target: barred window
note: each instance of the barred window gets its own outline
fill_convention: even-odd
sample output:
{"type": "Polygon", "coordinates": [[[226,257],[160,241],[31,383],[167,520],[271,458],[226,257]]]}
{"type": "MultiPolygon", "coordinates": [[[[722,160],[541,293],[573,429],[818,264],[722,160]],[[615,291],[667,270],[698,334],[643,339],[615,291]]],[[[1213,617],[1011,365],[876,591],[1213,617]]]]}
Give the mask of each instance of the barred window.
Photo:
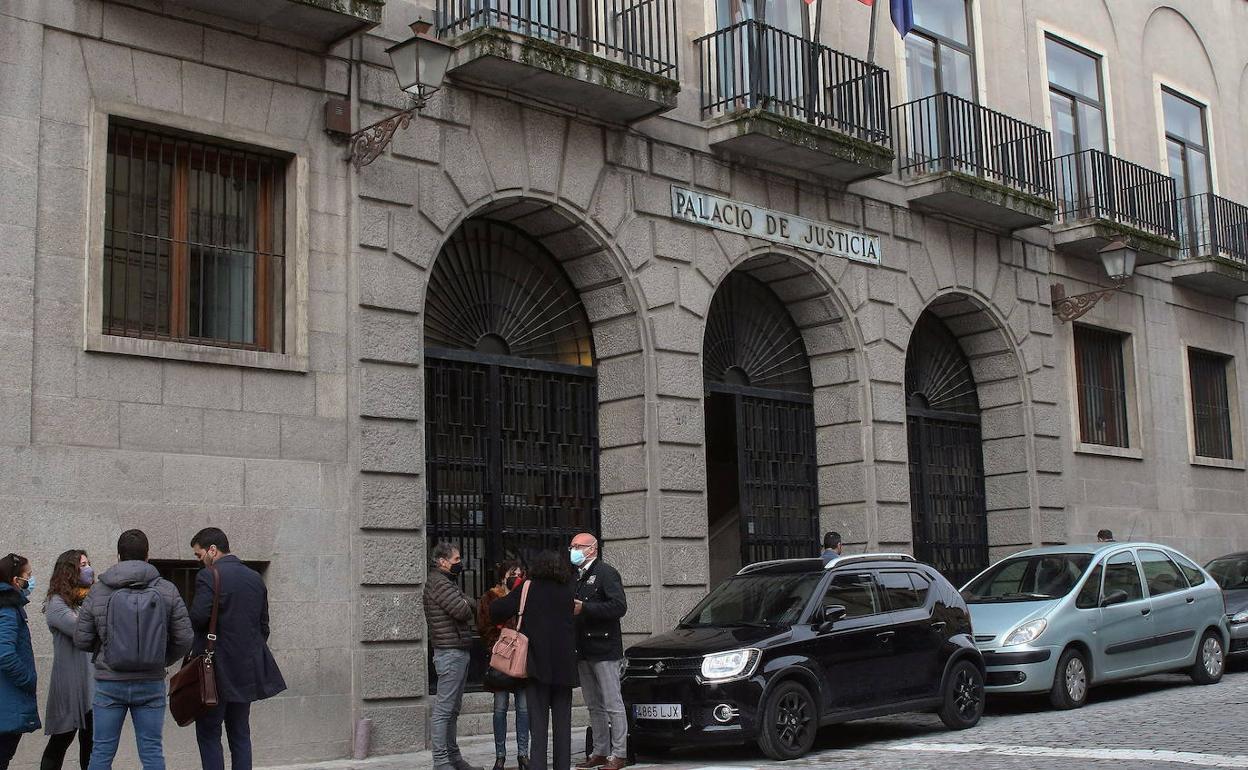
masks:
{"type": "Polygon", "coordinates": [[[1231,361],[1229,357],[1207,352],[1190,349],[1188,357],[1192,407],[1195,454],[1200,457],[1233,460],[1233,449],[1227,369],[1231,361]]]}
{"type": "Polygon", "coordinates": [[[108,129],[103,265],[103,330],[105,334],[284,353],[285,254],[285,157],[211,142],[186,135],[159,132],[120,122],[111,122],[108,129]]]}
{"type": "Polygon", "coordinates": [[[1075,326],[1074,333],[1076,384],[1078,397],[1080,437],[1083,443],[1117,447],[1129,447],[1126,383],[1123,350],[1125,335],[1083,326],[1075,326]]]}

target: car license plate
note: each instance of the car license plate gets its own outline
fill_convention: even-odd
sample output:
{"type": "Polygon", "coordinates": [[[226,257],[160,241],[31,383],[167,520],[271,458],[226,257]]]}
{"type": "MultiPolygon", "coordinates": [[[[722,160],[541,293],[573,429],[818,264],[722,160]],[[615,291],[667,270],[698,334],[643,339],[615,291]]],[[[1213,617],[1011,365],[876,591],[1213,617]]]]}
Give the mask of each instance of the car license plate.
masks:
{"type": "Polygon", "coordinates": [[[634,716],[639,719],[660,720],[680,720],[682,716],[682,708],[680,704],[636,704],[634,707],[634,716]]]}

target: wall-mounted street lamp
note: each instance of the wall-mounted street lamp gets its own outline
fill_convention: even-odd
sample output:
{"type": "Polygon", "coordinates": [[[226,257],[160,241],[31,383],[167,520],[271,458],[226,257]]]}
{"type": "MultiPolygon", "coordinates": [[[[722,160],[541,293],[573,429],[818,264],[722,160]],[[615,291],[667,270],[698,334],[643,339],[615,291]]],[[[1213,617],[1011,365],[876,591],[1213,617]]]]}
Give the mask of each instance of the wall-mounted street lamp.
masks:
{"type": "Polygon", "coordinates": [[[432,24],[422,19],[410,25],[414,36],[387,49],[400,88],[411,96],[411,107],[359,130],[349,136],[350,160],[357,169],[367,165],[377,158],[389,144],[395,132],[408,127],[415,112],[424,108],[433,94],[441,87],[454,47],[429,34],[432,24]]]}
{"type": "Polygon", "coordinates": [[[1089,312],[1098,302],[1121,290],[1134,271],[1137,255],[1137,251],[1122,240],[1115,240],[1098,251],[1105,272],[1114,285],[1110,287],[1078,295],[1066,296],[1063,284],[1058,283],[1051,286],[1052,311],[1062,322],[1070,322],[1089,312]]]}

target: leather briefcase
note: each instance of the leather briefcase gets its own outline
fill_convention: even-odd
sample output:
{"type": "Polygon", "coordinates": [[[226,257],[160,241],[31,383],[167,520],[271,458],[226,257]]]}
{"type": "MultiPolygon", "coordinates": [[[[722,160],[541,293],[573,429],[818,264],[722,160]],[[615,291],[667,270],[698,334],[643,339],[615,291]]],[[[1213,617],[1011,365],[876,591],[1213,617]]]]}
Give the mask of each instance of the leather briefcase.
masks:
{"type": "Polygon", "coordinates": [[[213,659],[215,648],[220,587],[220,578],[216,567],[209,567],[213,578],[213,595],[212,608],[205,649],[202,654],[186,657],[180,670],[171,677],[168,700],[170,711],[179,726],[187,726],[219,705],[213,659]]]}

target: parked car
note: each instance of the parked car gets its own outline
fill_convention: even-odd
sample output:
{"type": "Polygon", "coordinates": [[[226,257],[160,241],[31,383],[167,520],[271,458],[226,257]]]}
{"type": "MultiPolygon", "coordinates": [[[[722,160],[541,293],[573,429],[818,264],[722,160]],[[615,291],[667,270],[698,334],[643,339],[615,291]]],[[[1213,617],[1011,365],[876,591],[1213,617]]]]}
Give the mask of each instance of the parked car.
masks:
{"type": "Polygon", "coordinates": [[[986,687],[989,694],[1047,692],[1054,707],[1066,709],[1082,707],[1092,685],[1160,672],[1185,671],[1199,684],[1217,683],[1223,675],[1229,630],[1219,585],[1191,560],[1171,548],[1146,542],[1056,546],[1026,550],[996,563],[968,582],[961,592],[970,607],[976,642],[987,666],[986,687]]]}
{"type": "Polygon", "coordinates": [[[957,590],[934,569],[900,553],[840,557],[825,564],[818,557],[751,564],[715,588],[673,629],[628,649],[623,684],[633,750],[638,754],[654,753],[673,746],[757,743],[768,756],[781,761],[808,753],[820,726],[861,718],[908,711],[937,710],[946,725],[958,730],[976,725],[983,711],[983,663],[972,639],[969,613],[957,590]]]}
{"type": "Polygon", "coordinates": [[[1230,629],[1229,656],[1248,655],[1248,551],[1215,558],[1206,565],[1205,569],[1222,589],[1226,613],[1230,629]]]}

